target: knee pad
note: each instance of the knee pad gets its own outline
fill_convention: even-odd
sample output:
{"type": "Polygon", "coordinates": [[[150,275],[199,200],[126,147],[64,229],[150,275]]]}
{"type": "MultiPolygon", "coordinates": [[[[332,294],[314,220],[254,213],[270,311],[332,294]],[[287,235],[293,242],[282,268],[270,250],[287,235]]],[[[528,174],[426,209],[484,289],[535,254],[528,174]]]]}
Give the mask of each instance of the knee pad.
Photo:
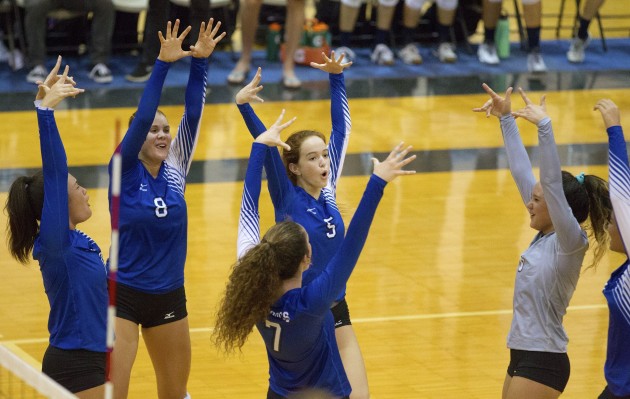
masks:
{"type": "Polygon", "coordinates": [[[521,3],[524,5],[532,5],[536,4],[540,2],[540,0],[521,0],[521,3]]]}
{"type": "Polygon", "coordinates": [[[378,1],[379,5],[386,7],[391,7],[395,6],[398,2],[398,0],[380,0],[378,1]]]}
{"type": "Polygon", "coordinates": [[[437,4],[439,8],[446,10],[454,10],[456,9],[458,4],[458,0],[436,0],[437,4]]]}
{"type": "Polygon", "coordinates": [[[418,10],[422,9],[423,6],[426,1],[427,0],[405,0],[405,5],[409,8],[413,10],[418,10]]]}
{"type": "Polygon", "coordinates": [[[352,8],[359,8],[361,5],[361,0],[341,0],[341,2],[342,4],[352,8]]]}

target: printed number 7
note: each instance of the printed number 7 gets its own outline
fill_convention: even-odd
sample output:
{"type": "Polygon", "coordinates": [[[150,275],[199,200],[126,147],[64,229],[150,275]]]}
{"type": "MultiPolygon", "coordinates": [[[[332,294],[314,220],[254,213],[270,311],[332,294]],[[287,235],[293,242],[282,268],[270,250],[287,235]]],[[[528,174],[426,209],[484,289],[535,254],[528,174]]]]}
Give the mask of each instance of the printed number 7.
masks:
{"type": "Polygon", "coordinates": [[[270,328],[274,328],[275,329],[274,336],[274,343],[273,347],[274,351],[278,352],[280,351],[279,346],[280,344],[281,326],[279,323],[272,322],[267,320],[265,320],[265,326],[270,328]]]}

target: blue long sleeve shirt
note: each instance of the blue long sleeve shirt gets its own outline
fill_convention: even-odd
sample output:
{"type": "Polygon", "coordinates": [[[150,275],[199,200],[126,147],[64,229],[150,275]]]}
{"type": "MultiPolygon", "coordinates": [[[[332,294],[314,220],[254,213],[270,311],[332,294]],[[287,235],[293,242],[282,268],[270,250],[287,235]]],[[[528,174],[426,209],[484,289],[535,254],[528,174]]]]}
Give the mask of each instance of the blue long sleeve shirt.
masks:
{"type": "MultiPolygon", "coordinates": [[[[277,148],[269,148],[264,163],[270,195],[275,209],[275,217],[277,222],[289,219],[301,224],[308,233],[312,249],[312,266],[303,274],[304,282],[308,283],[322,272],[343,241],[345,226],[336,203],[336,189],[338,180],[341,175],[351,129],[350,113],[346,93],[343,73],[339,74],[329,74],[331,90],[331,112],[332,130],[328,146],[330,161],[330,173],[328,184],[322,191],[319,198],[314,198],[299,186],[295,186],[288,177],[281,157],[277,148]]],[[[249,104],[243,104],[238,107],[251,134],[255,138],[267,129],[249,104]]],[[[337,301],[345,297],[345,285],[338,294],[337,301]]]]}
{"type": "MultiPolygon", "coordinates": [[[[628,258],[621,266],[614,271],[605,286],[603,292],[609,306],[609,323],[607,353],[604,371],[609,390],[616,396],[623,397],[630,396],[630,267],[628,258]]],[[[630,170],[626,145],[621,126],[611,126],[607,131],[609,138],[609,183],[610,195],[618,228],[627,253],[630,240],[630,170]]]]}
{"type": "MultiPolygon", "coordinates": [[[[337,397],[349,396],[351,389],[339,354],[334,331],[334,321],[329,308],[350,276],[362,250],[375,212],[387,182],[372,174],[356,212],[349,226],[347,234],[339,248],[319,275],[301,287],[288,291],[273,305],[266,320],[256,325],[265,343],[269,360],[270,388],[284,397],[307,388],[321,388],[337,397]]],[[[265,145],[254,142],[246,175],[239,226],[239,251],[241,255],[259,242],[260,235],[258,209],[262,167],[268,149],[265,145]]]]}
{"type": "MultiPolygon", "coordinates": [[[[170,64],[157,60],[142,96],[135,117],[121,143],[122,168],[119,229],[120,235],[118,281],[140,291],[155,294],[167,293],[184,285],[184,267],[187,249],[187,208],[184,196],[187,175],[198,138],[199,127],[205,100],[207,64],[207,59],[192,58],[190,73],[185,95],[185,109],[176,135],[173,139],[167,159],[163,162],[155,179],[137,157],[153,122],[158,106],[163,84],[170,64]]],[[[111,161],[109,169],[111,175],[111,161]]]]}
{"type": "Polygon", "coordinates": [[[50,306],[48,325],[51,345],[61,349],[72,350],[80,349],[101,352],[106,352],[106,326],[108,299],[107,276],[100,248],[90,237],[78,230],[71,230],[69,224],[68,193],[68,169],[65,151],[56,124],[53,110],[37,109],[44,180],[44,201],[39,234],[34,242],[33,256],[39,263],[45,290],[50,306]]]}

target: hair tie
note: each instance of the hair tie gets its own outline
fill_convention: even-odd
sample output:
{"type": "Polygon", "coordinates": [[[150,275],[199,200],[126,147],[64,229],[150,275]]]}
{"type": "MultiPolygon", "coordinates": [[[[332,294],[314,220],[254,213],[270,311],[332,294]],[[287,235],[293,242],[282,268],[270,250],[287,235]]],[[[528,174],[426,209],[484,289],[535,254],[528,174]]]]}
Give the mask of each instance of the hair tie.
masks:
{"type": "Polygon", "coordinates": [[[585,180],[585,173],[583,172],[579,174],[575,176],[575,177],[580,185],[583,185],[585,180]]]}

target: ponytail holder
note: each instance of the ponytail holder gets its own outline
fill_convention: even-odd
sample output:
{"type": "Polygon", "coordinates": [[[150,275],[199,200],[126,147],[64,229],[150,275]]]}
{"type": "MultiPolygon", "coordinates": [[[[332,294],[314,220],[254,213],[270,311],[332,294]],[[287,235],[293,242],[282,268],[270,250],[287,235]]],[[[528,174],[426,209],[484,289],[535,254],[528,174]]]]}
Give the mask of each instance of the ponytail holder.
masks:
{"type": "Polygon", "coordinates": [[[580,185],[583,185],[584,183],[585,177],[585,173],[583,172],[579,174],[575,176],[575,177],[580,185]]]}

